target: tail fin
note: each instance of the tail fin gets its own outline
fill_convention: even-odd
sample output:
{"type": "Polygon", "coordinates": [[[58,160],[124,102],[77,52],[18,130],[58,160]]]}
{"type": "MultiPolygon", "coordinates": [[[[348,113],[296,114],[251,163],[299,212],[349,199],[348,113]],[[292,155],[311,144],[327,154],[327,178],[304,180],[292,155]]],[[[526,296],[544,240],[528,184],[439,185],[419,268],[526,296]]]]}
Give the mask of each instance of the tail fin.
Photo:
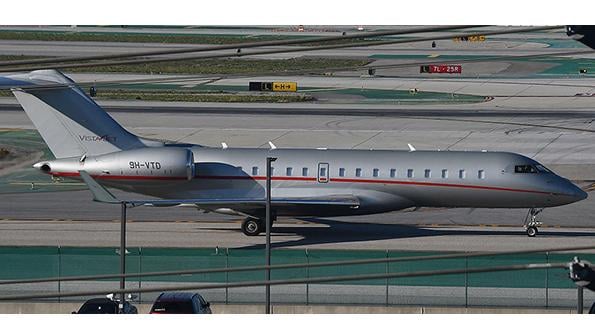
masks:
{"type": "Polygon", "coordinates": [[[96,155],[130,149],[145,147],[143,140],[125,130],[98,105],[81,90],[72,80],[56,70],[38,70],[26,74],[7,76],[12,83],[25,83],[12,88],[13,93],[37,129],[56,158],[62,158],[89,155],[96,155]]]}

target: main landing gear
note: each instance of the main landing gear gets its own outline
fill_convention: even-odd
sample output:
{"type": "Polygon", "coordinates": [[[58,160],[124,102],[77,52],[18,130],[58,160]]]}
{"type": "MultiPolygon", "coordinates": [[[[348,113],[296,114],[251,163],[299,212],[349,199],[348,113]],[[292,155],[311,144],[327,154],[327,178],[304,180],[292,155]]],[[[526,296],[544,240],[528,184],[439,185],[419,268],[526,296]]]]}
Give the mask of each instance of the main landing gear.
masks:
{"type": "Polygon", "coordinates": [[[528,213],[525,219],[525,222],[524,227],[528,236],[531,237],[535,237],[538,233],[538,227],[542,225],[542,222],[537,220],[537,215],[544,209],[539,209],[531,208],[528,213]]]}
{"type": "Polygon", "coordinates": [[[248,236],[256,236],[263,232],[266,229],[264,220],[250,217],[248,217],[242,222],[241,229],[244,234],[248,236]]]}

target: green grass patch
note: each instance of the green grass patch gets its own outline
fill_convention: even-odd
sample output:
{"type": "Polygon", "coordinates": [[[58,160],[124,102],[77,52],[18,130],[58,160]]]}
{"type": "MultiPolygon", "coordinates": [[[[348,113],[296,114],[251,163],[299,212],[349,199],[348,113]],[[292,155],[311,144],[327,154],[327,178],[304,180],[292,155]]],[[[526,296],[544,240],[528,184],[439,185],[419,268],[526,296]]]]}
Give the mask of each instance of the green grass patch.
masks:
{"type": "MultiPolygon", "coordinates": [[[[259,74],[263,73],[282,74],[287,72],[304,71],[319,72],[334,68],[354,68],[363,66],[369,63],[369,59],[356,58],[312,57],[299,57],[287,59],[251,59],[229,58],[199,60],[167,61],[156,63],[151,63],[124,65],[102,66],[83,68],[63,68],[63,72],[94,72],[117,73],[166,74],[221,74],[225,75],[234,74],[259,74]]],[[[26,60],[26,59],[49,58],[41,56],[0,55],[0,61],[26,60]]]]}
{"type": "Polygon", "coordinates": [[[300,58],[282,59],[241,59],[233,58],[198,60],[171,61],[156,63],[152,63],[125,65],[101,66],[89,68],[75,68],[71,69],[65,68],[64,71],[77,72],[135,73],[152,74],[221,74],[225,75],[232,74],[249,74],[272,73],[281,75],[286,72],[303,71],[311,71],[313,72],[324,71],[329,68],[347,68],[363,66],[370,62],[365,59],[321,58],[299,57],[300,58]]]}
{"type": "MultiPolygon", "coordinates": [[[[250,43],[267,41],[294,40],[312,38],[317,36],[299,35],[266,35],[206,34],[174,33],[173,32],[163,33],[123,32],[84,32],[70,31],[66,32],[60,31],[34,31],[12,30],[0,30],[0,39],[7,40],[25,40],[48,41],[77,41],[110,42],[145,43],[184,44],[209,44],[222,45],[229,44],[250,43]]],[[[357,41],[363,41],[363,39],[345,39],[347,40],[318,43],[300,43],[297,45],[311,45],[332,44],[351,43],[357,41]]]]}
{"type": "Polygon", "coordinates": [[[138,100],[161,101],[205,102],[224,102],[228,103],[235,102],[249,103],[254,102],[277,103],[304,102],[315,100],[312,96],[304,94],[294,93],[257,93],[251,94],[224,92],[214,92],[210,93],[200,92],[189,92],[170,90],[172,91],[137,91],[115,90],[100,90],[97,95],[97,98],[115,100],[138,100]]]}

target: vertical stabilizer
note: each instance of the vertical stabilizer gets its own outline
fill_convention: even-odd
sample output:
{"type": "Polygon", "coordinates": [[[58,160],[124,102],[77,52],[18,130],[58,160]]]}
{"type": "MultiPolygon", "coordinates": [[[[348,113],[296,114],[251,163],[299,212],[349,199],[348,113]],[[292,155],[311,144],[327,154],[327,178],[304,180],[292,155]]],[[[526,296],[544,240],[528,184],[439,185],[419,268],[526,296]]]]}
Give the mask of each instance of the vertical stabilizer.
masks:
{"type": "Polygon", "coordinates": [[[56,158],[62,158],[86,155],[97,155],[124,150],[145,147],[144,143],[140,139],[123,128],[77,86],[72,80],[56,70],[40,70],[21,75],[9,76],[10,79],[28,83],[12,89],[13,93],[33,123],[56,158]]]}

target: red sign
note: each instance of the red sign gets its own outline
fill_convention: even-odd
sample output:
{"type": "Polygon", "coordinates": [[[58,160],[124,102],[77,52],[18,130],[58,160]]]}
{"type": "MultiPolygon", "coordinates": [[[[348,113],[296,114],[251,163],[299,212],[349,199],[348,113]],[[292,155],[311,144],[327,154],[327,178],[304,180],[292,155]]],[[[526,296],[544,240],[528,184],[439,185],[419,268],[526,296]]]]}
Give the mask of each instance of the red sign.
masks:
{"type": "Polygon", "coordinates": [[[462,71],[462,66],[460,65],[452,65],[442,64],[440,65],[425,65],[420,67],[420,72],[423,73],[455,73],[460,74],[462,71]]]}

